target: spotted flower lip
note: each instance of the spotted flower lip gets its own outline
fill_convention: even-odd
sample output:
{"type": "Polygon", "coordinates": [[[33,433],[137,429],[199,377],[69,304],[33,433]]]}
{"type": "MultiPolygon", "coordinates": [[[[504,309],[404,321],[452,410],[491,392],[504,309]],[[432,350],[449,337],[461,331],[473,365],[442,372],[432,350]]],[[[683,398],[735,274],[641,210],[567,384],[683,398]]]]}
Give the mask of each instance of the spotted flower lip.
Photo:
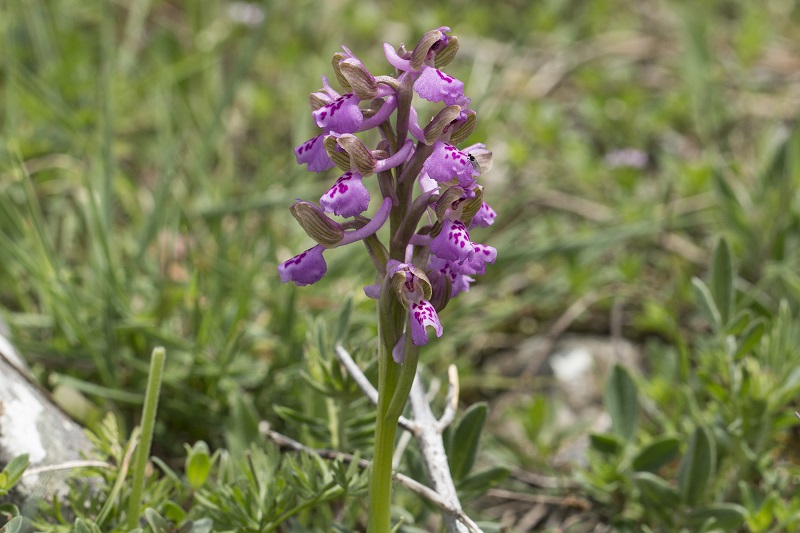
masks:
{"type": "Polygon", "coordinates": [[[478,211],[473,218],[470,227],[470,229],[477,226],[485,228],[493,224],[496,217],[496,213],[486,202],[482,202],[481,208],[478,211]]]}
{"type": "Polygon", "coordinates": [[[320,134],[307,141],[295,149],[295,155],[298,164],[306,164],[309,171],[316,172],[321,172],[334,167],[335,165],[328,155],[323,144],[324,134],[320,134]]]}
{"type": "Polygon", "coordinates": [[[435,309],[426,298],[430,298],[431,294],[430,282],[424,272],[410,263],[400,263],[392,260],[387,266],[387,274],[392,280],[395,291],[403,306],[408,308],[412,342],[415,346],[421,346],[428,343],[427,327],[432,325],[438,338],[442,335],[443,329],[435,309]]]}
{"type": "Polygon", "coordinates": [[[443,102],[447,105],[458,105],[465,107],[469,104],[469,100],[464,94],[464,84],[460,80],[456,79],[433,67],[425,67],[422,70],[419,78],[415,81],[414,86],[415,91],[423,98],[432,102],[443,102]]]}
{"type": "MultiPolygon", "coordinates": [[[[454,263],[450,261],[436,257],[432,257],[430,261],[430,269],[437,271],[445,278],[449,280],[451,287],[451,292],[450,297],[453,298],[463,292],[468,292],[471,284],[475,279],[456,269],[454,263]]],[[[444,281],[436,276],[437,281],[442,282],[444,281]]],[[[434,287],[434,292],[437,292],[437,287],[434,287]]]]}
{"type": "Polygon", "coordinates": [[[450,267],[455,271],[467,275],[481,275],[485,274],[487,263],[492,264],[496,261],[497,253],[495,248],[487,245],[476,243],[472,243],[475,252],[466,261],[453,263],[450,267]]]}
{"type": "Polygon", "coordinates": [[[474,247],[470,239],[469,233],[464,223],[459,220],[452,220],[446,219],[442,221],[442,229],[438,236],[434,238],[430,245],[431,252],[440,258],[449,260],[455,262],[461,262],[472,259],[474,252],[474,247]]]}
{"type": "Polygon", "coordinates": [[[343,217],[351,217],[362,213],[368,209],[370,200],[370,196],[369,192],[362,182],[362,176],[358,172],[348,171],[341,175],[336,182],[320,199],[320,204],[326,212],[330,212],[343,217]]]}
{"type": "Polygon", "coordinates": [[[466,188],[472,187],[475,183],[475,177],[479,174],[476,170],[468,154],[464,153],[454,146],[437,140],[434,146],[433,152],[423,165],[423,171],[427,173],[429,177],[438,182],[446,182],[452,180],[454,177],[458,179],[459,185],[466,188]]]}
{"type": "Polygon", "coordinates": [[[443,102],[447,105],[459,105],[466,108],[471,100],[464,95],[464,86],[463,82],[446,74],[440,70],[425,63],[418,71],[413,68],[410,60],[399,56],[397,52],[392,45],[384,43],[384,52],[388,62],[399,71],[413,73],[416,78],[413,89],[423,98],[431,102],[443,102]]]}
{"type": "Polygon", "coordinates": [[[412,343],[417,346],[421,346],[427,344],[429,340],[427,330],[427,326],[434,327],[437,337],[441,337],[443,333],[443,329],[435,309],[427,300],[421,300],[420,302],[411,304],[409,311],[411,325],[412,343]]]}
{"type": "Polygon", "coordinates": [[[338,133],[345,133],[357,131],[363,121],[363,115],[359,106],[360,100],[354,93],[348,93],[339,97],[332,102],[312,112],[312,115],[317,125],[325,131],[334,131],[338,133]]]}
{"type": "Polygon", "coordinates": [[[291,281],[300,286],[304,286],[316,283],[323,277],[327,271],[327,265],[323,257],[322,253],[325,248],[321,245],[317,245],[309,249],[279,265],[278,270],[281,281],[284,283],[291,281]]]}

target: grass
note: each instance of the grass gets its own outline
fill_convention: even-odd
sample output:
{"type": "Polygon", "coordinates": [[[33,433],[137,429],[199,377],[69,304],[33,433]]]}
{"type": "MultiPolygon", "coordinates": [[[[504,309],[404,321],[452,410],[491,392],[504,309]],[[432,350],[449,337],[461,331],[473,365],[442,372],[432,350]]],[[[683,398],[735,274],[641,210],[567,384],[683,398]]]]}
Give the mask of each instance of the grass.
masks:
{"type": "MultiPolygon", "coordinates": [[[[797,185],[800,167],[796,67],[800,12],[794,2],[717,0],[690,7],[668,1],[507,2],[497,6],[461,0],[443,7],[400,0],[392,4],[271,0],[261,5],[265,21],[252,26],[231,21],[228,2],[100,2],[7,0],[0,8],[2,99],[0,159],[0,304],[18,345],[43,383],[75,390],[92,401],[81,422],[94,429],[110,410],[126,436],[138,422],[153,346],[164,346],[168,354],[152,453],[170,463],[184,454],[183,444],[206,440],[214,449],[246,450],[255,433],[252,420],[265,419],[310,444],[325,446],[325,436],[282,416],[278,405],[321,418],[329,405],[303,394],[307,337],[316,333],[315,320],[334,323],[344,297],[354,296],[349,343],[366,362],[375,332],[373,306],[361,293],[369,260],[331,252],[327,278],[311,289],[279,285],[275,266],[304,248],[307,239],[286,213],[293,198],[315,199],[328,186],[293,162],[292,149],[314,133],[305,100],[324,74],[332,78],[329,60],[344,42],[370,67],[381,68],[380,42],[413,43],[425,30],[450,24],[463,45],[451,72],[465,82],[480,120],[474,138],[494,150],[494,169],[485,176],[487,199],[499,213],[496,225],[478,238],[498,248],[498,261],[467,295],[443,312],[445,335],[423,352],[423,362],[439,375],[455,360],[465,385],[462,398],[469,403],[516,387],[515,381],[484,374],[484,363],[531,336],[546,333],[573,303],[590,295],[588,308],[571,321],[569,331],[609,334],[613,308],[621,309],[621,333],[646,345],[647,367],[658,369],[661,353],[689,353],[709,334],[690,279],[707,275],[713,246],[724,235],[735,258],[737,301],[768,324],[779,314],[780,302],[796,315],[800,298],[797,185]],[[609,153],[634,148],[648,157],[641,168],[609,164],[609,153]]],[[[639,390],[657,389],[657,376],[639,390]]]]}

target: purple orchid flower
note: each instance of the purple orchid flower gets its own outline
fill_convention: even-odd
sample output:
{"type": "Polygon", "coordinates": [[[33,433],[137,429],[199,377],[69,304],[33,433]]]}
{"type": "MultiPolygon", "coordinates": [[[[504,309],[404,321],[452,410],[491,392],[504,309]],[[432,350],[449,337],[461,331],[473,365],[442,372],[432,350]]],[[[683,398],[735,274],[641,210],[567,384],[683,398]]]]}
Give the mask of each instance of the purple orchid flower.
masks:
{"type": "Polygon", "coordinates": [[[429,177],[438,182],[447,182],[451,180],[455,177],[463,188],[470,188],[474,186],[476,182],[475,178],[479,173],[476,171],[469,154],[463,152],[448,143],[437,141],[434,145],[433,152],[423,165],[423,170],[429,177]]]}
{"type": "Polygon", "coordinates": [[[369,206],[370,196],[369,192],[363,183],[361,174],[357,172],[348,171],[338,178],[335,184],[320,198],[320,204],[326,212],[330,212],[345,217],[351,217],[362,213],[367,210],[369,206]]]}
{"type": "Polygon", "coordinates": [[[498,254],[494,247],[471,241],[470,230],[491,226],[497,214],[485,201],[467,218],[463,208],[481,192],[480,175],[491,168],[491,154],[482,143],[456,148],[473,129],[477,114],[468,108],[470,100],[464,93],[464,83],[436,67],[439,53],[446,49],[453,51],[447,26],[427,33],[412,52],[384,45],[386,59],[397,71],[396,77],[373,76],[347,47],[333,58],[337,77],[346,89],[340,95],[323,76],[322,88],[310,95],[313,120],[322,132],[294,149],[298,163],[318,173],[339,165],[344,171],[319,199],[319,206],[307,203],[296,204],[292,211],[308,234],[319,244],[278,266],[281,280],[302,286],[316,283],[325,275],[327,268],[322,251],[371,238],[368,250],[379,271],[378,283],[364,287],[367,296],[382,299],[382,283],[392,282],[398,300],[408,312],[408,330],[399,332],[393,356],[402,363],[405,334],[416,347],[429,342],[429,326],[440,337],[443,331],[438,315],[449,299],[469,290],[475,276],[486,273],[486,265],[494,263],[498,254]],[[420,127],[416,108],[406,102],[408,139],[401,145],[393,146],[385,130],[401,102],[397,89],[410,82],[420,99],[461,108],[449,124],[420,127]],[[392,253],[375,254],[376,234],[397,208],[397,235],[390,236],[392,253]],[[369,149],[355,133],[380,129],[383,140],[376,150],[369,149]],[[364,216],[370,208],[370,199],[379,189],[369,182],[380,182],[381,206],[371,219],[364,216]],[[441,212],[441,197],[453,198],[457,198],[441,212]],[[411,190],[407,178],[417,180],[419,194],[411,190]],[[338,224],[326,212],[349,220],[338,224]],[[406,176],[408,165],[418,170],[415,176],[406,176]],[[405,257],[403,263],[388,257],[405,257]]]}
{"type": "Polygon", "coordinates": [[[324,277],[327,270],[327,266],[322,254],[324,247],[321,245],[317,245],[290,259],[285,262],[278,267],[280,278],[283,283],[291,281],[300,286],[305,286],[315,283],[324,277]]]}

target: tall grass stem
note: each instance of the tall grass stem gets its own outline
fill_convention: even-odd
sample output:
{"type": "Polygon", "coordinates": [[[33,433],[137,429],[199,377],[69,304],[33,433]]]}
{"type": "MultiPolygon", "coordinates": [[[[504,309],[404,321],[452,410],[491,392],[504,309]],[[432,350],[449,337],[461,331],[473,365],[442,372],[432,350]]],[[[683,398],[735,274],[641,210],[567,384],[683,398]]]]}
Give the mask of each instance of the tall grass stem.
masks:
{"type": "Polygon", "coordinates": [[[137,525],[144,484],[145,471],[150,451],[164,366],[166,353],[164,347],[156,347],[152,353],[141,423],[141,437],[135,460],[133,476],[133,483],[128,506],[127,525],[128,529],[134,529],[137,525]]]}

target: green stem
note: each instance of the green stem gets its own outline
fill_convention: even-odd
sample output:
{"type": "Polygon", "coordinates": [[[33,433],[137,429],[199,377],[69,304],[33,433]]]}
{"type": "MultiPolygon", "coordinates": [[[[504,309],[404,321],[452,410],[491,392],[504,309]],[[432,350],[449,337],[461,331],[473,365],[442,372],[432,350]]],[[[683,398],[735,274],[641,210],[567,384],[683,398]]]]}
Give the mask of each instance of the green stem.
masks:
{"type": "Polygon", "coordinates": [[[157,347],[152,351],[150,369],[148,379],[142,416],[141,428],[141,439],[136,453],[132,487],[128,505],[127,526],[129,530],[137,527],[144,484],[144,477],[151,446],[158,401],[165,359],[165,348],[157,347]]]}
{"type": "MultiPolygon", "coordinates": [[[[391,497],[392,461],[397,424],[407,399],[416,370],[419,349],[414,347],[407,335],[404,349],[406,358],[403,364],[395,363],[391,355],[391,342],[385,342],[384,334],[388,333],[387,339],[395,339],[400,335],[395,332],[386,332],[386,328],[390,328],[395,324],[390,315],[382,313],[379,319],[379,368],[378,399],[374,449],[370,485],[370,507],[368,527],[368,533],[391,533],[391,497]]],[[[394,296],[383,292],[381,298],[394,296]]]]}

